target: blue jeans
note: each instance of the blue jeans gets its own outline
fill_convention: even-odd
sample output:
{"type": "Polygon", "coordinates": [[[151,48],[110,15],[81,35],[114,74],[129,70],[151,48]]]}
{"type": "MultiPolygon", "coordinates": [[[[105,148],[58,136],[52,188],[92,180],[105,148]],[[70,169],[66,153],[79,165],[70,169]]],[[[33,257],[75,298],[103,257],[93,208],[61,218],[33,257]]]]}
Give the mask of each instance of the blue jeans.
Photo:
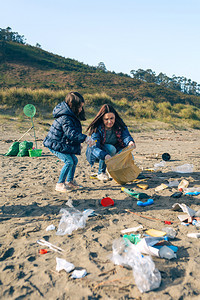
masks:
{"type": "MultiPolygon", "coordinates": [[[[117,151],[115,147],[113,145],[109,144],[105,144],[103,148],[104,151],[109,152],[107,153],[111,156],[114,156],[115,155],[117,151]]],[[[99,163],[99,165],[98,174],[105,173],[106,169],[106,167],[105,160],[101,160],[100,158],[99,163]]]]}
{"type": "Polygon", "coordinates": [[[77,163],[78,163],[78,161],[77,157],[73,154],[68,154],[60,153],[60,152],[49,149],[49,150],[61,160],[62,160],[65,164],[61,170],[59,178],[58,183],[64,183],[67,177],[67,182],[69,182],[73,181],[74,176],[77,163]]]}

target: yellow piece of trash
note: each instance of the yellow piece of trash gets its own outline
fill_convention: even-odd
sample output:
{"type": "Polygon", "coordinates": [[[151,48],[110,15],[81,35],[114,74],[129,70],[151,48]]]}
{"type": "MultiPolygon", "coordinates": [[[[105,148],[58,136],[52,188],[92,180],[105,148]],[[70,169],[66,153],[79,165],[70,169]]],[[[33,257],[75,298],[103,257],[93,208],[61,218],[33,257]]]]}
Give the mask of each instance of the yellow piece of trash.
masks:
{"type": "Polygon", "coordinates": [[[166,232],[153,229],[148,229],[150,230],[146,230],[145,233],[153,237],[161,237],[166,235],[166,232]]]}
{"type": "Polygon", "coordinates": [[[156,187],[155,190],[156,191],[160,191],[165,189],[168,188],[168,185],[167,185],[163,183],[162,184],[156,187]]]}
{"type": "Polygon", "coordinates": [[[152,168],[148,168],[143,170],[146,171],[154,172],[156,171],[152,168]]]}
{"type": "Polygon", "coordinates": [[[97,176],[98,175],[93,175],[88,178],[92,179],[98,179],[97,176]]]}
{"type": "Polygon", "coordinates": [[[138,187],[144,190],[148,189],[149,186],[146,184],[137,184],[138,187]]]}

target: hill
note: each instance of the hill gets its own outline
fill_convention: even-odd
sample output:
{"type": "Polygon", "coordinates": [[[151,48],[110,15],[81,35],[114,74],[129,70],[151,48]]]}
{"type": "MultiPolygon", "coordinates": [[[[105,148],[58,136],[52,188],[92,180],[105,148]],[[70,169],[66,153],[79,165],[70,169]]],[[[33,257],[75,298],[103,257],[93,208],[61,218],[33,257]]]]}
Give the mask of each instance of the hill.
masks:
{"type": "Polygon", "coordinates": [[[42,88],[54,90],[77,90],[81,93],[105,93],[114,99],[119,100],[125,97],[129,101],[143,101],[152,100],[158,103],[163,102],[189,104],[200,108],[200,97],[187,95],[177,91],[162,87],[153,83],[147,83],[141,80],[134,79],[125,74],[106,71],[90,66],[69,58],[65,58],[45,51],[37,47],[11,42],[1,42],[0,47],[0,88],[2,89],[14,87],[21,88],[41,89],[42,88]]]}

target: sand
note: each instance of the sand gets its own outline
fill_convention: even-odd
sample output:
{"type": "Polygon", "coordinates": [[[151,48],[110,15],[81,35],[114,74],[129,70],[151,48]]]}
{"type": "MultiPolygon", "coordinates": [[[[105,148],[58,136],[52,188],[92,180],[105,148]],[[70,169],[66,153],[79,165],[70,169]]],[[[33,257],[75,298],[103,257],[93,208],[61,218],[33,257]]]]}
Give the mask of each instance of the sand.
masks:
{"type": "MultiPolygon", "coordinates": [[[[183,196],[178,199],[170,197],[178,188],[169,188],[155,193],[155,187],[170,180],[180,180],[184,178],[190,181],[190,186],[200,186],[200,166],[199,162],[200,144],[200,131],[196,130],[179,131],[169,130],[156,131],[139,133],[133,133],[137,147],[133,152],[136,164],[143,169],[152,167],[161,160],[161,153],[168,152],[171,156],[171,160],[166,162],[166,166],[155,172],[143,171],[142,174],[147,177],[146,183],[150,186],[145,192],[154,200],[154,204],[146,207],[139,207],[135,199],[121,191],[121,186],[113,180],[106,183],[101,182],[96,179],[90,179],[91,169],[85,157],[86,145],[83,146],[75,177],[79,184],[83,185],[85,189],[65,194],[55,192],[54,188],[63,164],[46,149],[42,147],[42,140],[46,133],[41,129],[37,129],[38,141],[38,147],[43,149],[42,156],[34,158],[28,157],[8,157],[1,155],[1,201],[0,219],[1,223],[0,240],[0,299],[7,299],[160,299],[164,300],[173,299],[200,299],[200,275],[199,271],[200,257],[200,240],[187,237],[187,233],[199,231],[194,225],[183,226],[177,216],[181,213],[171,210],[173,203],[184,203],[195,210],[200,210],[200,196],[183,196]],[[177,236],[171,243],[178,247],[177,258],[170,260],[152,257],[156,267],[160,271],[162,279],[161,285],[158,289],[142,294],[135,283],[132,270],[119,266],[114,265],[109,258],[112,253],[112,245],[114,240],[122,237],[121,229],[143,225],[143,229],[137,232],[143,235],[146,229],[161,229],[170,225],[164,225],[164,219],[173,222],[171,226],[177,231],[177,236]],[[47,226],[53,224],[57,229],[61,218],[60,209],[72,206],[81,211],[89,208],[94,210],[97,215],[87,219],[85,227],[75,231],[70,235],[58,236],[55,231],[46,231],[47,226]],[[87,270],[88,275],[81,279],[72,279],[70,273],[56,271],[56,257],[63,258],[74,264],[76,268],[87,270]],[[50,250],[44,255],[39,254],[39,250],[45,248],[37,244],[37,239],[43,239],[65,250],[62,255],[50,250]],[[172,168],[187,163],[194,164],[194,172],[189,174],[183,174],[172,172],[172,168]],[[108,196],[114,200],[114,207],[101,207],[100,200],[108,196]]],[[[21,136],[21,132],[15,128],[13,123],[5,123],[0,126],[1,136],[0,141],[1,153],[6,153],[10,145],[21,136]]],[[[141,191],[134,183],[128,183],[126,187],[141,191]]],[[[32,134],[28,134],[24,139],[34,141],[32,134]]]]}

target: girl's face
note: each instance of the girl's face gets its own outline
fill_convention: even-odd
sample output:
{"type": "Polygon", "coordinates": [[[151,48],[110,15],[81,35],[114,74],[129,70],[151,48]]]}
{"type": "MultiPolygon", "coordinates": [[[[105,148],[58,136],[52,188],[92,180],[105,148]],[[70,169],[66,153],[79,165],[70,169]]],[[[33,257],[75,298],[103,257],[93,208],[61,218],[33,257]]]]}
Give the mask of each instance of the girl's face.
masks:
{"type": "Polygon", "coordinates": [[[82,101],[81,104],[79,108],[79,113],[82,111],[84,104],[82,101]]]}
{"type": "Polygon", "coordinates": [[[103,122],[105,126],[106,129],[111,129],[113,126],[115,122],[115,114],[113,113],[106,113],[103,117],[103,122]]]}

